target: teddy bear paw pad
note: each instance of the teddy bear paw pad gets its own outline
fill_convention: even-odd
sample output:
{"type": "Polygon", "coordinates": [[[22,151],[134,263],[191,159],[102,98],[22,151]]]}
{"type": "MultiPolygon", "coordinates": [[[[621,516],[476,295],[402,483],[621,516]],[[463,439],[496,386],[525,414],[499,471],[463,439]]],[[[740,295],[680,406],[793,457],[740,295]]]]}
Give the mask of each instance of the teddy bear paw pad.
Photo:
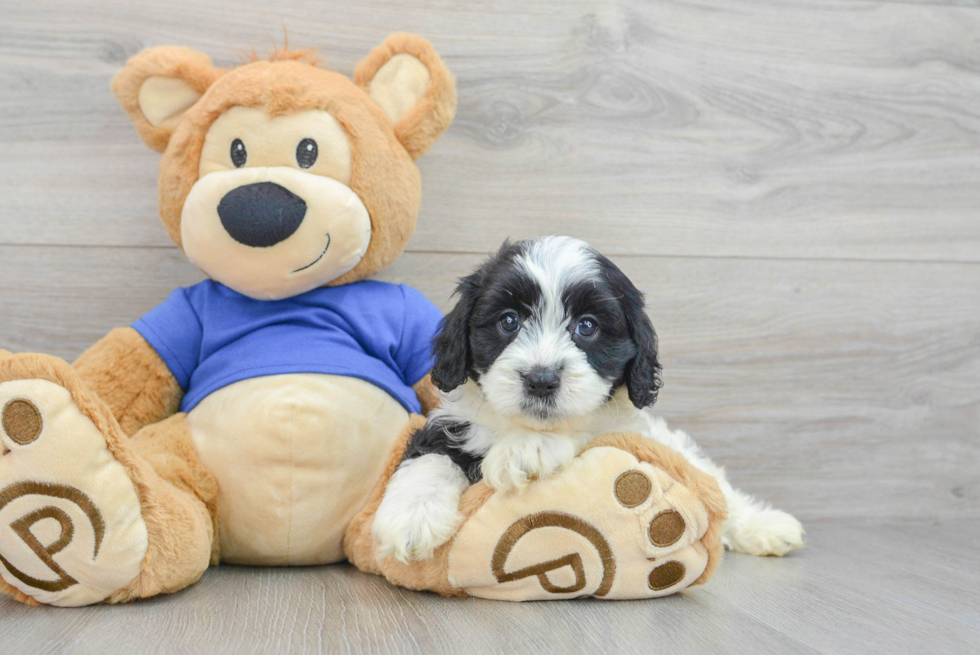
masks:
{"type": "Polygon", "coordinates": [[[111,593],[125,587],[137,577],[147,546],[147,529],[142,518],[138,496],[125,468],[113,456],[100,429],[79,409],[68,389],[46,379],[17,379],[0,382],[0,575],[6,583],[43,604],[70,606],[87,605],[105,600],[111,593]]]}
{"type": "Polygon", "coordinates": [[[552,478],[539,480],[520,492],[495,493],[461,528],[449,552],[449,578],[453,586],[473,596],[511,600],[534,600],[592,596],[605,599],[638,599],[674,594],[695,582],[706,569],[710,556],[702,540],[709,528],[709,513],[695,493],[659,468],[617,448],[597,447],[584,452],[564,471],[552,478]]]}

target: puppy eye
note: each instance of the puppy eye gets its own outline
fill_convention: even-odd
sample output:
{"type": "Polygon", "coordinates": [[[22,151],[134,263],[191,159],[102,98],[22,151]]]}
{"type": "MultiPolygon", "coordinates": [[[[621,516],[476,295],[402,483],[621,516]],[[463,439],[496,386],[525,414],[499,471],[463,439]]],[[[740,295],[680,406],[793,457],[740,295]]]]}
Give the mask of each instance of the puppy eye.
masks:
{"type": "Polygon", "coordinates": [[[595,319],[588,317],[583,317],[578,323],[576,329],[576,335],[588,339],[594,337],[598,331],[598,325],[595,319]]]}
{"type": "Polygon", "coordinates": [[[512,334],[517,332],[521,328],[519,318],[515,312],[506,312],[499,320],[499,327],[501,331],[507,334],[512,334]]]}
{"type": "Polygon", "coordinates": [[[231,160],[236,168],[240,168],[244,166],[247,160],[247,152],[244,144],[241,140],[236,138],[232,141],[230,152],[231,160]]]}
{"type": "Polygon", "coordinates": [[[318,147],[315,141],[310,138],[305,138],[297,145],[296,156],[297,163],[300,167],[306,169],[310,168],[315,162],[318,156],[318,147]]]}

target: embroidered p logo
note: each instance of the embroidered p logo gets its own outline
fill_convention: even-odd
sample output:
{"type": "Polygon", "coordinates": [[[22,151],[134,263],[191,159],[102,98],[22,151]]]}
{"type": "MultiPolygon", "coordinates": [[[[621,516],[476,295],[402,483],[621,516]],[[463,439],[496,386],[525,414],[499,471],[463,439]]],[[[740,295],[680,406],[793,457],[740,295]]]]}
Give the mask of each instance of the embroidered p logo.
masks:
{"type": "MultiPolygon", "coordinates": [[[[77,580],[70,575],[54,560],[54,556],[70,545],[75,533],[75,526],[67,512],[55,505],[47,505],[21,516],[9,524],[12,530],[57,578],[53,580],[44,580],[28,575],[14,566],[0,553],[0,563],[16,578],[26,585],[43,591],[52,592],[62,591],[76,584],[77,580]],[[45,519],[54,519],[60,526],[59,536],[47,545],[42,544],[31,528],[45,519]]],[[[93,558],[97,557],[105,532],[105,525],[102,515],[89,497],[77,489],[66,485],[27,481],[11,485],[0,491],[0,512],[15,500],[28,496],[39,496],[65,500],[78,507],[91,524],[94,535],[94,549],[93,558]]],[[[0,542],[0,551],[4,545],[0,542]]]]}
{"type": "Polygon", "coordinates": [[[541,512],[527,516],[511,525],[498,542],[492,556],[491,567],[497,582],[502,583],[536,576],[541,586],[546,592],[554,594],[573,593],[583,590],[587,584],[586,573],[581,554],[576,552],[551,560],[510,572],[505,571],[508,558],[522,538],[530,532],[543,528],[560,528],[572,531],[584,537],[598,553],[602,568],[600,582],[593,595],[602,597],[611,590],[616,570],[616,564],[610,544],[595,527],[580,518],[561,512],[541,512]],[[555,585],[547,575],[567,566],[571,568],[576,578],[572,584],[564,586],[555,585]]]}

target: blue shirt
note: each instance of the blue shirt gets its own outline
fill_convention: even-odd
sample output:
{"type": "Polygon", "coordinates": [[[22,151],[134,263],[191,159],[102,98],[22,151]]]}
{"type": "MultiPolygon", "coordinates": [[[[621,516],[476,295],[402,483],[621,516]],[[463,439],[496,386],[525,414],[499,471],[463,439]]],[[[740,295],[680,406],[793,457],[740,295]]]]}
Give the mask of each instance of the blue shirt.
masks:
{"type": "Polygon", "coordinates": [[[175,290],[164,302],[132,325],[159,354],[185,392],[180,411],[188,412],[210,394],[237,381],[268,375],[296,373],[323,373],[361,378],[385,390],[411,412],[421,413],[420,403],[412,387],[432,369],[431,343],[443,314],[418,291],[408,286],[372,281],[316,289],[278,302],[254,300],[209,279],[191,287],[175,290]]]}

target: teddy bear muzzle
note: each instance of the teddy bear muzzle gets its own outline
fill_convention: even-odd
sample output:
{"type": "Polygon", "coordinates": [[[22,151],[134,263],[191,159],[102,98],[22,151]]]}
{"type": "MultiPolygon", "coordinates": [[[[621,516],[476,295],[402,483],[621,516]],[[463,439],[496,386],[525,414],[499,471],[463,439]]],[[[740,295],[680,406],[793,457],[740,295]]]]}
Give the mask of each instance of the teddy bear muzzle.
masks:
{"type": "Polygon", "coordinates": [[[342,182],[286,166],[272,167],[249,167],[206,174],[196,182],[185,202],[181,220],[182,246],[189,259],[212,279],[244,295],[261,300],[276,300],[297,295],[329,283],[353,268],[364,256],[371,242],[372,228],[368,210],[354,191],[342,182]]]}

